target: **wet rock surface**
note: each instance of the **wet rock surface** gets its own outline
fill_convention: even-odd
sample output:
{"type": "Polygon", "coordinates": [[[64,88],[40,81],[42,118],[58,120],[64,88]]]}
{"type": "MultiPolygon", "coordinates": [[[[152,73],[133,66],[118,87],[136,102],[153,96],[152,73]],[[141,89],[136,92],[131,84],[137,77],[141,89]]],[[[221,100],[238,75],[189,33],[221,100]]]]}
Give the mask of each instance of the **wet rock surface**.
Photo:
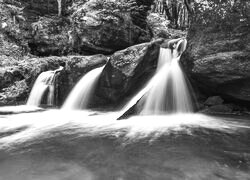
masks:
{"type": "Polygon", "coordinates": [[[164,41],[161,39],[150,43],[146,43],[130,47],[124,50],[119,51],[112,55],[109,60],[101,75],[97,89],[96,96],[101,97],[99,98],[105,99],[106,103],[118,103],[120,102],[130,95],[134,93],[145,84],[155,71],[157,63],[160,48],[160,44],[164,41]]]}

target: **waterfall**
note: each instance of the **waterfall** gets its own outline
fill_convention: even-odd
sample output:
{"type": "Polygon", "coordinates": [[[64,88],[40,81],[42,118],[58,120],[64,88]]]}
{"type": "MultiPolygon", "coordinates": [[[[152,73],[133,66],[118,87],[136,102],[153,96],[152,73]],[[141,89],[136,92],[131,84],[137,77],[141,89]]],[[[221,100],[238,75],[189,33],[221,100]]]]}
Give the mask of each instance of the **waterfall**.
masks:
{"type": "Polygon", "coordinates": [[[170,113],[186,113],[193,112],[193,107],[191,97],[188,86],[188,81],[185,77],[180,65],[180,57],[183,52],[186,48],[186,40],[183,39],[178,41],[173,50],[164,48],[161,48],[160,51],[156,73],[144,88],[143,88],[132,98],[121,112],[123,114],[136,104],[136,103],[143,100],[143,103],[140,114],[143,115],[158,115],[170,113]]]}
{"type": "Polygon", "coordinates": [[[180,66],[180,56],[186,47],[186,40],[180,40],[177,44],[175,49],[172,50],[168,49],[161,48],[157,67],[156,74],[152,83],[152,87],[146,95],[145,99],[145,103],[142,109],[141,114],[145,115],[152,114],[178,113],[185,113],[192,112],[193,108],[191,98],[186,81],[185,76],[180,66]]]}
{"type": "Polygon", "coordinates": [[[98,68],[97,68],[89,72],[85,75],[82,78],[76,85],[73,89],[68,97],[65,102],[62,108],[64,109],[75,110],[86,109],[88,105],[94,91],[96,84],[97,83],[102,71],[104,67],[105,66],[98,68]]]}
{"type": "Polygon", "coordinates": [[[50,71],[42,72],[38,77],[35,82],[28,99],[27,104],[28,105],[33,106],[37,106],[41,105],[42,102],[44,97],[46,94],[47,93],[46,105],[52,106],[53,104],[54,106],[54,98],[55,80],[55,75],[64,68],[62,67],[60,67],[60,68],[54,71],[50,71]]]}

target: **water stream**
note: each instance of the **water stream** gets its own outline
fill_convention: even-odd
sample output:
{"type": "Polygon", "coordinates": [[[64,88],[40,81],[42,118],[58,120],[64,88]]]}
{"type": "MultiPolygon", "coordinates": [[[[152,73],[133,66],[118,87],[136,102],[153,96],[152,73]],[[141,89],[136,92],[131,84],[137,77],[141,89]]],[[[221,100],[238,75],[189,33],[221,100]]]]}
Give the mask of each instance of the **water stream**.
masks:
{"type": "Polygon", "coordinates": [[[181,54],[185,51],[187,42],[183,39],[178,42],[175,49],[171,50],[172,49],[161,48],[160,51],[156,73],[148,83],[124,106],[120,113],[120,118],[127,111],[137,103],[141,100],[143,100],[144,104],[140,113],[142,115],[160,115],[174,113],[192,113],[194,109],[192,99],[190,93],[190,89],[193,89],[187,84],[189,84],[188,80],[182,70],[180,64],[180,58],[181,54]]]}
{"type": "Polygon", "coordinates": [[[87,107],[94,91],[96,84],[97,83],[102,71],[104,67],[104,66],[95,69],[89,72],[81,78],[81,79],[76,85],[69,95],[64,104],[62,108],[64,110],[74,110],[87,109],[87,107]]]}
{"type": "Polygon", "coordinates": [[[173,50],[161,48],[155,77],[153,79],[151,87],[145,98],[145,104],[142,110],[141,114],[145,115],[148,114],[152,114],[156,115],[170,113],[186,113],[193,112],[193,108],[189,90],[186,81],[189,81],[185,77],[183,72],[179,64],[180,56],[185,49],[186,44],[186,40],[180,40],[177,45],[177,47],[173,50]],[[182,49],[180,53],[180,48],[182,49]]]}
{"type": "Polygon", "coordinates": [[[55,81],[55,75],[63,69],[63,67],[61,67],[57,69],[58,70],[42,72],[38,77],[35,82],[32,89],[28,99],[27,104],[29,106],[40,106],[43,100],[43,98],[47,98],[46,99],[46,105],[51,106],[55,105],[54,104],[54,99],[55,81]],[[45,95],[47,92],[47,96],[45,97],[45,95]]]}
{"type": "Polygon", "coordinates": [[[178,180],[199,180],[203,179],[222,180],[248,180],[250,175],[250,125],[248,120],[237,117],[213,117],[197,114],[182,114],[143,116],[135,116],[123,121],[115,121],[116,114],[108,113],[97,115],[91,115],[91,112],[81,111],[69,111],[55,110],[53,111],[41,112],[8,116],[0,116],[0,179],[7,180],[60,180],[64,179],[77,180],[108,180],[112,179],[121,180],[161,180],[165,179],[178,180]]]}

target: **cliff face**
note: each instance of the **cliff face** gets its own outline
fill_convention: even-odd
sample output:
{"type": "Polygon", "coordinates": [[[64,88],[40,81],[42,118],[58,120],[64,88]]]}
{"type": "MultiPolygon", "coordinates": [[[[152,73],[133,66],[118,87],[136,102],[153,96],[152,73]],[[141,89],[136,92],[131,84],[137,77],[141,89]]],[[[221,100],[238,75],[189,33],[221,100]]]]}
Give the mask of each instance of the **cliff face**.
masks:
{"type": "Polygon", "coordinates": [[[216,94],[230,100],[250,101],[250,31],[250,2],[242,0],[235,3],[225,2],[221,2],[210,0],[210,4],[196,4],[195,7],[196,11],[192,20],[192,24],[188,34],[188,47],[182,58],[182,62],[187,72],[193,80],[196,85],[204,92],[207,94],[216,94]]]}

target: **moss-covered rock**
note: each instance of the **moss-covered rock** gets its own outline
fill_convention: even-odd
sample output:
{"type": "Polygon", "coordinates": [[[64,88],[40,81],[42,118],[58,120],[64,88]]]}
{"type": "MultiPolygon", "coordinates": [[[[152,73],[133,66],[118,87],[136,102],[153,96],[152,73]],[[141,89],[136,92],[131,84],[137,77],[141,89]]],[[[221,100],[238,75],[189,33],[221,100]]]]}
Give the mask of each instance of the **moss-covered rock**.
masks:
{"type": "Polygon", "coordinates": [[[54,16],[52,17],[42,17],[36,22],[32,23],[31,27],[32,29],[31,35],[31,39],[29,41],[29,46],[31,50],[31,53],[38,56],[43,56],[58,55],[60,56],[69,54],[72,50],[72,46],[69,33],[70,31],[70,22],[66,18],[56,17],[58,16],[54,16]]]}
{"type": "Polygon", "coordinates": [[[221,1],[209,0],[210,4],[203,3],[205,4],[200,3],[195,5],[196,11],[192,21],[191,27],[188,34],[188,47],[181,60],[187,72],[192,78],[195,83],[204,93],[208,94],[221,95],[225,100],[230,100],[250,101],[250,60],[250,20],[249,16],[250,10],[250,4],[248,1],[242,0],[232,3],[229,1],[221,1]]]}
{"type": "Polygon", "coordinates": [[[135,19],[135,13],[141,6],[145,7],[144,6],[132,1],[133,2],[118,0],[114,1],[108,0],[91,0],[87,2],[79,5],[75,12],[74,11],[71,17],[73,22],[73,28],[72,37],[75,51],[82,53],[87,53],[92,54],[99,53],[110,54],[118,50],[123,49],[132,45],[150,41],[151,35],[147,26],[146,20],[146,16],[135,19]]]}

